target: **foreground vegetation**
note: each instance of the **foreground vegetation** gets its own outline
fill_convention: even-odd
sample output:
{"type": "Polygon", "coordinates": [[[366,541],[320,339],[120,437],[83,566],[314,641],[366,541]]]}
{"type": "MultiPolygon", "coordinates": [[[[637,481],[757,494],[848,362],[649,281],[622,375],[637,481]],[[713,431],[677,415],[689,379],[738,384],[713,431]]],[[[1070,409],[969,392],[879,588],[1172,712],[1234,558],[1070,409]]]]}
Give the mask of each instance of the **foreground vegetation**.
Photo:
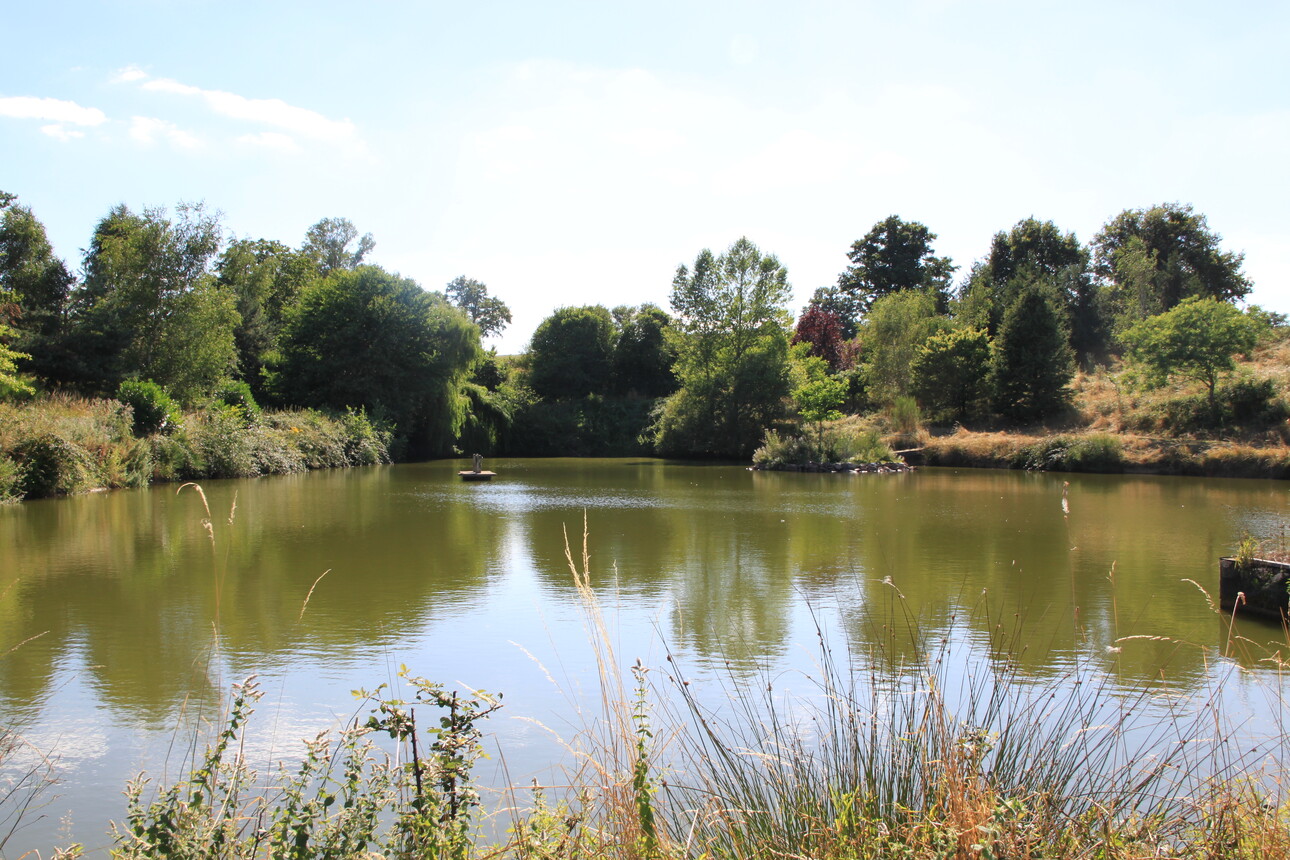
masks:
{"type": "MultiPolygon", "coordinates": [[[[1105,659],[1085,657],[1046,678],[1028,676],[1017,659],[1022,631],[994,623],[976,669],[951,649],[952,635],[929,644],[892,587],[891,615],[873,621],[888,631],[869,654],[833,654],[821,633],[818,669],[802,681],[731,676],[717,689],[690,683],[676,658],[654,671],[639,662],[625,669],[601,612],[584,553],[569,565],[581,596],[599,671],[600,707],[571,746],[576,758],[566,786],[514,786],[497,793],[477,785],[473,768],[482,756],[486,718],[502,707],[502,697],[478,691],[466,697],[402,670],[408,692],[360,691],[368,710],[340,729],[305,742],[299,760],[271,775],[251,771],[240,746],[260,694],[253,681],[235,686],[222,727],[176,783],[155,784],[143,776],[127,788],[127,816],[112,827],[113,854],[123,858],[616,858],[635,860],[786,857],[834,860],[1024,858],[1131,860],[1149,857],[1261,860],[1290,852],[1290,808],[1281,792],[1279,767],[1290,743],[1283,727],[1259,738],[1229,720],[1212,688],[1180,696],[1177,690],[1118,687],[1105,659]]],[[[32,794],[24,789],[0,797],[0,815],[24,812],[32,794]]],[[[1225,660],[1216,660],[1214,685],[1222,685],[1225,660]]],[[[70,845],[59,856],[78,856],[81,848],[70,845]]]]}

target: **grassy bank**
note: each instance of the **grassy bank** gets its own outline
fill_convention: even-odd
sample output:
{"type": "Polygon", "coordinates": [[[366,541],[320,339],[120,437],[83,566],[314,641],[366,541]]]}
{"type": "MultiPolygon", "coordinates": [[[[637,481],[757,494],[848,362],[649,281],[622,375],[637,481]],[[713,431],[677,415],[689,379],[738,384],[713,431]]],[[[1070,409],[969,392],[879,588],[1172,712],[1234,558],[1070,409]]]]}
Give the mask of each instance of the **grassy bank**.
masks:
{"type": "Polygon", "coordinates": [[[224,404],[184,414],[159,432],[138,435],[131,407],[112,399],[88,399],[58,394],[28,402],[0,402],[0,502],[146,485],[155,482],[266,475],[389,462],[388,437],[359,412],[330,416],[310,409],[260,413],[224,404]]]}
{"type": "MultiPolygon", "coordinates": [[[[953,427],[929,426],[921,430],[918,442],[928,465],[1031,469],[1078,472],[1140,473],[1220,477],[1290,478],[1290,341],[1277,341],[1261,347],[1240,363],[1237,371],[1218,386],[1212,399],[1200,384],[1183,382],[1148,389],[1119,367],[1078,374],[1073,381],[1071,408],[1041,427],[1008,427],[979,423],[953,427]]],[[[883,416],[876,417],[875,426],[882,427],[883,416]]]]}
{"type": "Polygon", "coordinates": [[[1176,438],[1082,430],[1049,433],[1035,432],[972,431],[960,428],[943,435],[928,435],[923,444],[923,455],[928,465],[1082,472],[1160,474],[1220,477],[1290,478],[1290,448],[1282,443],[1213,439],[1176,438]]]}

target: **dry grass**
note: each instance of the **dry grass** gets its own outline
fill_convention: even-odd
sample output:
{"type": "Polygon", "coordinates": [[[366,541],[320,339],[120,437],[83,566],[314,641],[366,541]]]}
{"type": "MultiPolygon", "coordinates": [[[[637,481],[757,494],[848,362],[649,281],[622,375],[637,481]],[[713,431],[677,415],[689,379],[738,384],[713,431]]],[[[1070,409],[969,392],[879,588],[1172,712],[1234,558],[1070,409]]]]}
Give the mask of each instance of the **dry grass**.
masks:
{"type": "Polygon", "coordinates": [[[925,443],[924,454],[929,465],[952,466],[976,466],[990,468],[1009,468],[1023,450],[1041,440],[1043,436],[999,431],[991,432],[974,432],[960,427],[953,434],[929,438],[925,443]]]}

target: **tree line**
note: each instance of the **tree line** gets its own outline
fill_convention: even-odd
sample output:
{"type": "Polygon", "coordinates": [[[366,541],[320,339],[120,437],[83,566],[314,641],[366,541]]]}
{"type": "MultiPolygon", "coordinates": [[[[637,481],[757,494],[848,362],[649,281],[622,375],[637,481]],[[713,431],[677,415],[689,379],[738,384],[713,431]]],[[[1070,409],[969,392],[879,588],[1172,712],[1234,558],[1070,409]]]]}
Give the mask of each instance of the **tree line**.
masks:
{"type": "Polygon", "coordinates": [[[330,410],[361,409],[395,434],[411,457],[478,450],[490,454],[615,454],[747,457],[769,431],[914,399],[933,420],[1027,423],[1047,420],[1067,408],[1073,371],[1128,357],[1150,383],[1181,374],[1203,383],[1211,399],[1234,354],[1251,349],[1259,332],[1284,321],[1273,315],[1234,307],[1252,289],[1239,254],[1225,251],[1202,215],[1179,203],[1125,211],[1108,221],[1087,246],[1049,221],[1027,218],[994,236],[987,252],[955,283],[958,265],[934,252],[935,232],[892,214],[851,245],[836,283],[819,289],[794,320],[787,268],[744,237],[719,254],[705,249],[675,272],[668,311],[653,305],[559,307],[539,325],[523,355],[506,357],[483,349],[482,338],[505,329],[511,311],[482,284],[463,275],[436,292],[369,262],[376,241],[343,218],[322,218],[295,248],[271,239],[227,238],[219,215],[198,204],[136,212],[118,205],[97,223],[76,275],[54,255],[39,219],[10,194],[0,201],[0,393],[66,390],[90,396],[118,396],[123,386],[153,385],[188,408],[238,400],[330,410]]]}

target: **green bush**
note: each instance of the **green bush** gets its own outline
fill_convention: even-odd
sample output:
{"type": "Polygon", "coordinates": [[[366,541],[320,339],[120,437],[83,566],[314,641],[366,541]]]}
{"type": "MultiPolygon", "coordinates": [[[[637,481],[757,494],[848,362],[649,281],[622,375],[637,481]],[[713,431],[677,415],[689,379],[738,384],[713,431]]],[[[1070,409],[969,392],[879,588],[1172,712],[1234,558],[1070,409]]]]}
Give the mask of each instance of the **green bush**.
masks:
{"type": "Polygon", "coordinates": [[[152,469],[152,479],[158,481],[173,481],[201,477],[201,470],[186,439],[155,434],[147,439],[152,469]]]}
{"type": "Polygon", "coordinates": [[[78,444],[53,434],[46,434],[23,440],[10,452],[22,470],[22,495],[28,499],[84,492],[99,485],[98,474],[90,454],[78,444]]]}
{"type": "Polygon", "coordinates": [[[349,465],[373,465],[390,462],[389,450],[391,433],[375,425],[369,418],[363,409],[354,410],[350,408],[338,420],[345,434],[345,455],[349,465]]]}
{"type": "Polygon", "coordinates": [[[1049,437],[1019,450],[1012,461],[1013,468],[1042,471],[1091,472],[1118,472],[1123,470],[1124,463],[1120,439],[1107,434],[1091,434],[1086,436],[1057,436],[1049,437]]]}
{"type": "MultiPolygon", "coordinates": [[[[880,434],[875,431],[858,431],[828,423],[824,431],[824,462],[877,463],[897,461],[890,447],[882,442],[880,434]]],[[[762,446],[753,453],[753,464],[762,468],[771,468],[791,464],[803,465],[814,462],[819,454],[819,439],[778,433],[774,429],[765,433],[762,446]]]]}
{"type": "Polygon", "coordinates": [[[23,492],[23,485],[24,470],[21,465],[5,454],[0,454],[0,505],[21,500],[23,492]]]}
{"type": "Polygon", "coordinates": [[[186,434],[191,446],[194,460],[201,475],[218,478],[253,477],[260,474],[250,443],[250,437],[244,425],[244,416],[240,408],[221,404],[214,404],[198,415],[186,434]]]}
{"type": "Polygon", "coordinates": [[[1256,431],[1271,428],[1290,418],[1290,407],[1279,397],[1273,380],[1246,376],[1232,380],[1217,389],[1213,403],[1203,394],[1178,396],[1161,402],[1152,410],[1149,422],[1170,433],[1185,433],[1216,430],[1237,430],[1256,431]]]}
{"type": "Polygon", "coordinates": [[[160,385],[148,380],[125,380],[119,387],[116,394],[117,400],[131,407],[133,414],[133,430],[136,436],[147,436],[159,433],[170,433],[182,427],[181,414],[178,406],[160,385]]]}
{"type": "Polygon", "coordinates": [[[249,386],[246,382],[237,380],[230,380],[222,386],[216,396],[216,402],[240,410],[245,426],[252,426],[258,421],[262,413],[261,407],[257,403],[249,386]]]}

